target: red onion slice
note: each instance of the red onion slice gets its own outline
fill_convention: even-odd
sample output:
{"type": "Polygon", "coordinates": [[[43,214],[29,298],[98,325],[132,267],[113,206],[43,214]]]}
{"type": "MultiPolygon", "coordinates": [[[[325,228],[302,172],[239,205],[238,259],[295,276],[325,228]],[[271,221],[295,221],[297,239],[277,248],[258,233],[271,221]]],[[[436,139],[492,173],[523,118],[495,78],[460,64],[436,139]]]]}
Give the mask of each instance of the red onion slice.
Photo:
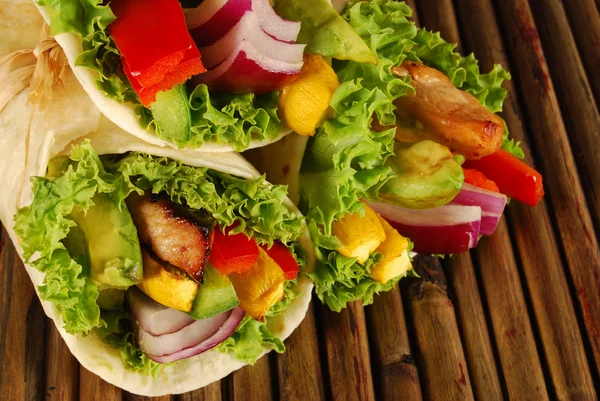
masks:
{"type": "Polygon", "coordinates": [[[481,220],[481,208],[476,206],[448,205],[436,208],[420,210],[416,209],[409,209],[385,203],[376,202],[369,204],[373,209],[384,217],[402,235],[411,239],[414,244],[414,251],[418,253],[432,253],[437,254],[460,253],[476,246],[480,232],[481,220]]]}
{"type": "Polygon", "coordinates": [[[496,213],[502,213],[505,207],[508,198],[505,195],[492,191],[484,189],[465,183],[459,193],[450,204],[473,206],[480,206],[484,212],[485,211],[496,213]]]}
{"type": "Polygon", "coordinates": [[[295,42],[300,29],[300,23],[285,20],[278,16],[270,5],[268,0],[204,0],[197,8],[185,10],[187,27],[198,46],[206,46],[214,43],[226,34],[242,17],[248,11],[256,11],[262,29],[271,36],[281,41],[288,42],[295,42]]]}
{"type": "Polygon", "coordinates": [[[206,351],[216,346],[231,336],[245,315],[244,311],[237,306],[236,308],[208,319],[199,320],[176,333],[168,334],[160,336],[153,336],[146,332],[139,326],[137,332],[138,340],[141,350],[145,353],[153,360],[160,363],[167,363],[194,356],[206,351]]]}
{"type": "Polygon", "coordinates": [[[492,191],[487,190],[468,184],[463,184],[463,188],[451,203],[453,205],[479,206],[482,210],[482,214],[480,234],[485,235],[490,235],[494,232],[505,207],[507,200],[505,195],[492,191]]]}
{"type": "Polygon", "coordinates": [[[206,73],[195,76],[191,81],[193,85],[207,84],[211,89],[231,93],[248,93],[263,94],[275,90],[301,72],[302,63],[291,64],[270,58],[260,53],[248,41],[243,41],[237,51],[215,68],[206,73]]]}
{"type": "Polygon", "coordinates": [[[132,287],[127,292],[127,297],[131,313],[139,326],[143,328],[148,333],[155,336],[176,332],[196,321],[186,313],[165,306],[153,300],[136,287],[132,287]]]}
{"type": "Polygon", "coordinates": [[[251,11],[246,13],[233,28],[228,31],[223,37],[213,44],[209,46],[200,48],[203,63],[206,68],[210,69],[221,63],[230,56],[238,52],[243,42],[248,41],[254,49],[261,54],[269,58],[282,61],[291,64],[302,63],[303,59],[304,45],[286,43],[274,39],[263,31],[259,23],[258,17],[256,12],[251,11]]]}

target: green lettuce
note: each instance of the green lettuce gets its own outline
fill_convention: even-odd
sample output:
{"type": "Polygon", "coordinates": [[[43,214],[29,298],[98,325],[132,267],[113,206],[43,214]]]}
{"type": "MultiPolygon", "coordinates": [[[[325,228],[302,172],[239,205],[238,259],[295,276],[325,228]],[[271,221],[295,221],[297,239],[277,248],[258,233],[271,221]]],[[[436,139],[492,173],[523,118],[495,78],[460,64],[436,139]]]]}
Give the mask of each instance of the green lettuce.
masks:
{"type": "Polygon", "coordinates": [[[297,43],[307,44],[305,51],[309,53],[317,54],[327,57],[333,57],[337,59],[376,64],[375,56],[356,32],[335,10],[328,0],[277,0],[274,5],[276,12],[285,19],[301,22],[301,29],[298,36],[297,43]]]}
{"type": "MultiPolygon", "coordinates": [[[[73,148],[68,165],[63,158],[51,164],[53,177],[37,177],[32,180],[34,197],[32,204],[19,210],[15,216],[15,230],[20,240],[25,260],[45,274],[43,284],[38,288],[42,299],[53,302],[62,317],[65,329],[68,333],[86,335],[93,331],[113,347],[119,349],[124,363],[129,369],[153,375],[158,374],[158,366],[143,354],[135,342],[134,334],[124,322],[127,317],[123,311],[101,311],[97,304],[98,288],[90,278],[89,271],[72,259],[63,242],[75,222],[69,216],[76,206],[85,211],[92,205],[92,199],[96,193],[107,193],[116,205],[123,207],[125,198],[133,191],[166,192],[174,202],[183,204],[190,208],[207,210],[221,226],[228,226],[236,222],[240,223],[233,231],[253,236],[260,244],[272,244],[276,239],[288,244],[302,269],[305,264],[305,255],[297,243],[302,231],[302,219],[283,205],[287,189],[282,186],[267,186],[263,176],[253,180],[242,179],[204,168],[190,167],[174,160],[132,152],[123,157],[109,156],[98,157],[88,142],[73,148]]],[[[274,338],[260,322],[247,322],[239,331],[233,343],[227,349],[250,359],[265,344],[281,351],[280,340],[274,338]]],[[[281,313],[297,295],[296,281],[292,281],[285,288],[286,299],[275,305],[270,315],[281,313]]]]}
{"type": "Polygon", "coordinates": [[[55,178],[36,177],[32,180],[34,200],[31,205],[20,209],[15,216],[15,231],[19,237],[25,260],[44,274],[43,284],[38,288],[41,299],[51,302],[55,305],[63,320],[65,330],[71,334],[88,334],[93,328],[102,327],[105,323],[100,317],[100,310],[96,303],[98,296],[98,290],[95,284],[89,277],[89,272],[71,258],[63,242],[74,223],[68,216],[76,206],[85,211],[92,205],[92,197],[97,193],[111,193],[115,191],[115,177],[105,171],[98,157],[89,146],[75,147],[70,158],[75,164],[69,166],[65,173],[55,178]]]}
{"type": "Polygon", "coordinates": [[[394,129],[373,129],[374,115],[380,128],[395,125],[394,100],[411,92],[410,78],[401,78],[392,74],[391,69],[406,60],[420,61],[441,71],[451,79],[455,86],[470,93],[492,112],[500,111],[506,93],[501,83],[511,76],[497,64],[488,74],[481,74],[475,56],[462,57],[454,51],[456,45],[445,42],[439,35],[417,27],[408,19],[413,11],[404,3],[389,0],[351,1],[342,15],[377,57],[377,65],[347,61],[333,60],[333,66],[341,83],[330,103],[334,113],[333,118],[323,123],[309,143],[303,161],[300,178],[301,188],[301,209],[306,212],[312,237],[317,250],[317,268],[311,275],[314,281],[317,295],[332,309],[339,310],[350,301],[362,299],[366,303],[370,302],[374,293],[391,288],[397,280],[381,285],[370,278],[370,267],[376,259],[372,257],[365,266],[358,265],[354,259],[346,258],[335,251],[341,244],[331,232],[332,223],[348,213],[364,213],[364,206],[359,200],[364,198],[377,200],[379,190],[394,174],[385,164],[386,159],[393,153],[394,129]]]}
{"type": "Polygon", "coordinates": [[[281,354],[286,350],[282,340],[271,333],[265,322],[260,322],[246,315],[232,335],[216,347],[217,350],[224,353],[233,353],[237,359],[253,365],[265,349],[272,349],[281,354]]]}
{"type": "Polygon", "coordinates": [[[231,144],[238,152],[248,148],[251,140],[273,140],[279,136],[283,125],[277,113],[278,107],[278,92],[272,92],[264,95],[246,94],[237,95],[227,94],[210,94],[206,85],[200,83],[189,96],[189,105],[191,116],[191,134],[187,141],[176,141],[172,138],[166,137],[156,123],[150,110],[142,106],[136,108],[142,126],[147,129],[153,127],[157,136],[175,143],[178,147],[200,148],[205,142],[231,144]]]}

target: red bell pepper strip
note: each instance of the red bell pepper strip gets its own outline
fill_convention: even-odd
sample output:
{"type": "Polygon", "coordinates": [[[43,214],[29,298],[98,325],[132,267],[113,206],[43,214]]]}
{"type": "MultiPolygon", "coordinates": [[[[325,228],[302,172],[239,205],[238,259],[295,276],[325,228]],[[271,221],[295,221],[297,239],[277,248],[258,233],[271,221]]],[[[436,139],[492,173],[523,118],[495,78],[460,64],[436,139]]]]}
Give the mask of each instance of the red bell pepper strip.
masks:
{"type": "Polygon", "coordinates": [[[296,260],[292,254],[285,245],[279,242],[275,242],[271,248],[269,248],[265,245],[259,245],[267,254],[272,259],[278,264],[284,273],[287,280],[292,280],[296,278],[299,272],[299,268],[298,264],[296,260]]]}
{"type": "Polygon", "coordinates": [[[192,76],[206,71],[201,61],[201,56],[186,27],[185,17],[178,0],[111,0],[110,6],[116,18],[108,28],[121,54],[124,70],[133,88],[139,96],[142,103],[146,106],[155,101],[156,93],[169,89],[188,80],[192,76]]]}
{"type": "Polygon", "coordinates": [[[254,238],[248,238],[244,233],[230,234],[231,231],[235,226],[227,227],[224,234],[219,228],[213,229],[212,246],[208,261],[214,267],[223,275],[228,275],[232,273],[243,273],[251,268],[256,262],[259,256],[259,250],[254,238]]]}
{"type": "Polygon", "coordinates": [[[484,174],[477,170],[473,169],[467,169],[463,169],[464,175],[464,182],[468,184],[476,186],[480,188],[496,192],[501,192],[496,184],[496,183],[486,177],[484,174]]]}
{"type": "Polygon", "coordinates": [[[495,182],[502,193],[526,204],[534,206],[538,204],[544,193],[541,174],[517,158],[504,150],[501,149],[495,153],[477,160],[470,160],[466,161],[463,167],[476,169],[495,182]]]}

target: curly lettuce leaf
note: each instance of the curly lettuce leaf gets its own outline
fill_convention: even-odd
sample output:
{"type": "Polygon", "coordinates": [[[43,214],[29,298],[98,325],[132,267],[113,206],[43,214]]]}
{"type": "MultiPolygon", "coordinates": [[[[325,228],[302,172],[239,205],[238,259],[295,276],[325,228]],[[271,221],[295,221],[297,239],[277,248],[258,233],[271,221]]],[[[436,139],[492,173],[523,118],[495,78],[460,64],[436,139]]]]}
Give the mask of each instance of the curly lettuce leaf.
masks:
{"type": "Polygon", "coordinates": [[[227,94],[211,94],[205,84],[199,84],[189,96],[189,105],[191,113],[191,134],[186,141],[175,141],[171,138],[165,136],[155,121],[150,110],[140,106],[137,111],[141,125],[146,129],[153,127],[158,136],[175,143],[179,148],[200,148],[204,143],[231,144],[238,152],[248,148],[252,140],[273,140],[279,136],[283,125],[277,113],[278,107],[278,92],[272,92],[264,95],[246,94],[237,95],[227,94]]]}
{"type": "Polygon", "coordinates": [[[15,230],[20,240],[25,260],[37,269],[45,274],[43,284],[38,288],[41,299],[51,302],[55,305],[63,320],[65,330],[71,334],[87,334],[93,329],[105,325],[100,316],[100,310],[96,303],[98,296],[98,290],[95,284],[89,277],[89,272],[73,259],[62,242],[75,224],[69,217],[74,208],[80,208],[85,211],[92,205],[92,197],[97,193],[110,193],[115,190],[114,177],[105,171],[98,157],[89,146],[85,145],[74,149],[70,159],[74,162],[63,174],[54,178],[37,177],[32,180],[34,199],[31,205],[20,209],[15,216],[15,230]]]}
{"type": "Polygon", "coordinates": [[[233,334],[227,339],[216,347],[217,350],[224,353],[232,352],[237,359],[247,363],[253,365],[263,352],[267,349],[272,349],[281,354],[286,350],[282,340],[271,333],[265,322],[260,322],[246,315],[233,334]]]}
{"type": "Polygon", "coordinates": [[[109,157],[103,157],[107,170],[120,177],[117,199],[123,200],[133,191],[142,192],[150,189],[153,193],[166,192],[174,202],[185,205],[191,209],[208,211],[222,228],[236,223],[240,224],[231,232],[235,233],[244,232],[247,236],[252,236],[261,244],[271,244],[276,240],[288,243],[295,241],[300,237],[302,229],[302,218],[290,211],[284,204],[286,193],[286,186],[268,186],[264,176],[252,180],[242,179],[204,168],[187,166],[176,160],[134,152],[121,159],[113,160],[109,157]]]}
{"type": "Polygon", "coordinates": [[[307,44],[306,52],[343,60],[351,60],[362,63],[376,64],[377,60],[375,56],[356,32],[335,10],[328,0],[279,0],[274,3],[274,8],[279,15],[286,19],[301,22],[301,29],[296,43],[307,44]]]}
{"type": "Polygon", "coordinates": [[[116,18],[108,5],[103,5],[103,0],[37,0],[40,6],[48,7],[52,13],[50,26],[52,35],[56,35],[66,32],[73,32],[85,37],[92,35],[97,28],[104,29],[116,18]]]}

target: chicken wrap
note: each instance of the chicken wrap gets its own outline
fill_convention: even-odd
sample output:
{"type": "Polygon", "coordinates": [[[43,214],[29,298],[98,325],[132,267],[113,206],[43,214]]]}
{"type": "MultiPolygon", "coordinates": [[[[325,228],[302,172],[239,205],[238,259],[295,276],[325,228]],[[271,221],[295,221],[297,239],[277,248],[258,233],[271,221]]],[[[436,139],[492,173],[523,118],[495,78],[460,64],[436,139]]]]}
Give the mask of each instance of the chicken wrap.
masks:
{"type": "Polygon", "coordinates": [[[0,58],[0,184],[4,190],[0,202],[0,218],[23,261],[45,311],[53,321],[73,354],[85,368],[107,381],[132,393],[153,396],[185,392],[200,388],[256,360],[269,351],[284,352],[283,340],[296,328],[306,314],[313,284],[305,275],[314,265],[314,255],[303,217],[286,197],[286,187],[271,185],[248,163],[236,153],[200,153],[152,145],[128,134],[105,117],[91,101],[72,72],[59,45],[47,36],[33,49],[18,51],[0,58]]]}
{"type": "Polygon", "coordinates": [[[228,1],[218,0],[194,1],[163,0],[114,0],[108,3],[101,0],[34,0],[65,53],[76,76],[97,107],[113,122],[131,134],[153,145],[195,149],[208,152],[235,151],[262,146],[280,138],[291,131],[281,118],[278,92],[281,86],[295,78],[303,65],[304,44],[296,43],[300,24],[280,17],[271,6],[269,0],[228,1]]]}
{"type": "Polygon", "coordinates": [[[506,92],[501,83],[511,77],[499,64],[486,74],[481,72],[473,54],[465,57],[454,51],[456,45],[444,41],[439,34],[417,27],[410,18],[412,11],[405,3],[391,0],[345,1],[336,20],[361,40],[376,58],[377,64],[367,63],[327,44],[326,35],[306,21],[306,15],[318,12],[324,15],[332,12],[326,1],[311,0],[292,7],[290,1],[276,0],[274,7],[283,17],[302,22],[301,31],[315,33],[307,45],[312,58],[332,57],[331,63],[305,62],[301,73],[294,83],[283,89],[283,96],[302,100],[301,92],[311,99],[324,99],[324,108],[306,107],[303,121],[318,121],[310,130],[301,129],[268,146],[243,153],[271,182],[289,185],[291,197],[306,216],[317,255],[317,266],[311,274],[318,297],[333,310],[339,311],[352,301],[372,302],[374,294],[391,289],[401,278],[412,274],[410,252],[443,255],[464,252],[476,246],[481,236],[492,235],[510,197],[535,206],[543,196],[542,175],[521,161],[523,154],[518,143],[510,139],[504,122],[497,112],[501,111],[506,92]]]}

